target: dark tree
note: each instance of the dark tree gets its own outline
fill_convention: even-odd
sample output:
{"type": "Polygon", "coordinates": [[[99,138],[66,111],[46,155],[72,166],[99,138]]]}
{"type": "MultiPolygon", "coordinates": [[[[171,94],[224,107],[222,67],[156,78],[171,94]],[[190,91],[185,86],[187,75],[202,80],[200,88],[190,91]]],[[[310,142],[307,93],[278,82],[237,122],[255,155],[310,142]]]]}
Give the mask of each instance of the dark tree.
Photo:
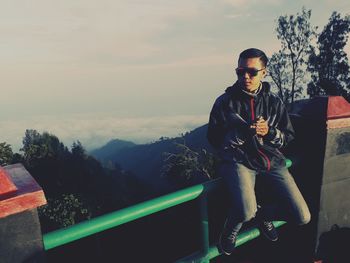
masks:
{"type": "Polygon", "coordinates": [[[216,160],[212,154],[203,149],[199,152],[194,151],[184,144],[179,143],[175,143],[177,150],[176,152],[172,153],[167,152],[163,153],[165,157],[164,162],[162,169],[162,174],[167,177],[171,180],[176,183],[180,183],[182,187],[189,184],[198,183],[215,177],[215,164],[216,160]]]}
{"type": "Polygon", "coordinates": [[[11,164],[13,157],[13,152],[10,144],[5,143],[7,142],[3,142],[1,143],[0,144],[0,165],[2,166],[6,165],[11,164]]]}
{"type": "Polygon", "coordinates": [[[78,157],[84,159],[86,159],[87,158],[86,151],[79,140],[77,142],[73,142],[71,149],[72,154],[74,157],[78,157]]]}
{"type": "Polygon", "coordinates": [[[287,94],[285,94],[286,90],[288,90],[287,84],[289,83],[289,77],[286,64],[287,64],[287,59],[285,54],[281,51],[278,52],[273,54],[269,61],[268,72],[274,83],[277,87],[280,98],[285,102],[288,102],[288,98],[287,94]]]}
{"type": "Polygon", "coordinates": [[[303,8],[301,13],[297,13],[296,15],[285,15],[278,18],[276,31],[277,33],[277,37],[281,42],[282,48],[279,52],[274,54],[271,59],[269,69],[271,78],[279,89],[279,92],[285,102],[290,102],[293,107],[294,98],[301,96],[303,89],[303,84],[305,81],[305,75],[308,55],[312,52],[313,48],[311,44],[313,39],[317,36],[315,32],[316,28],[311,26],[310,20],[311,14],[311,10],[307,10],[303,8]]]}
{"type": "MultiPolygon", "coordinates": [[[[104,169],[100,163],[94,158],[88,155],[82,144],[78,141],[74,142],[70,152],[56,136],[47,132],[40,133],[35,130],[26,130],[21,150],[24,156],[23,163],[30,173],[37,181],[44,191],[49,204],[39,209],[40,220],[44,231],[50,231],[57,228],[61,228],[99,215],[119,209],[135,201],[135,197],[131,196],[135,189],[139,190],[142,186],[127,182],[133,176],[119,169],[104,169]]],[[[22,156],[18,155],[16,159],[20,160],[22,156]]]]}
{"type": "Polygon", "coordinates": [[[42,222],[42,228],[43,232],[48,232],[58,228],[62,228],[91,218],[92,213],[86,203],[86,201],[82,201],[82,199],[79,195],[75,194],[62,194],[61,196],[55,197],[48,197],[47,200],[48,201],[47,205],[40,207],[38,210],[41,222],[42,222]]]}
{"type": "Polygon", "coordinates": [[[312,80],[308,85],[308,94],[312,97],[319,95],[338,95],[346,97],[350,83],[350,74],[348,58],[344,48],[347,42],[350,29],[350,16],[341,17],[339,13],[333,11],[328,23],[324,28],[317,41],[318,52],[314,52],[310,55],[308,69],[311,73],[312,80]]]}
{"type": "Polygon", "coordinates": [[[45,132],[42,134],[35,130],[28,129],[25,131],[25,135],[23,139],[23,147],[20,149],[23,153],[24,160],[28,167],[35,166],[40,160],[47,159],[64,159],[64,155],[68,154],[68,150],[59,140],[56,136],[45,132]]]}

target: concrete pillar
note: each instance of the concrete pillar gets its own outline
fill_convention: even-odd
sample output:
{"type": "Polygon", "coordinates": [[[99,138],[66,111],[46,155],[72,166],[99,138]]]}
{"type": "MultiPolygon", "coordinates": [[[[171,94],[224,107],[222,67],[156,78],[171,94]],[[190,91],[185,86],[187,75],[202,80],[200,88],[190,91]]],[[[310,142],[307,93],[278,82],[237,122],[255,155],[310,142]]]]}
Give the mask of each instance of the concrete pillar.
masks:
{"type": "Polygon", "coordinates": [[[313,98],[305,104],[300,111],[298,117],[293,117],[297,136],[293,148],[296,159],[294,165],[296,179],[310,207],[312,214],[312,228],[313,248],[316,250],[321,235],[331,230],[332,226],[336,224],[340,227],[350,227],[350,105],[343,97],[337,96],[313,98]]]}
{"type": "Polygon", "coordinates": [[[0,167],[0,262],[4,263],[37,262],[44,262],[44,252],[40,224],[37,211],[37,207],[46,204],[46,200],[42,189],[24,167],[20,164],[16,164],[3,167],[0,167]]]}
{"type": "Polygon", "coordinates": [[[341,97],[330,97],[328,105],[327,116],[327,134],[323,167],[323,175],[321,184],[320,201],[320,208],[318,222],[318,238],[323,233],[331,230],[332,226],[336,224],[340,227],[350,227],[350,105],[341,97]]]}

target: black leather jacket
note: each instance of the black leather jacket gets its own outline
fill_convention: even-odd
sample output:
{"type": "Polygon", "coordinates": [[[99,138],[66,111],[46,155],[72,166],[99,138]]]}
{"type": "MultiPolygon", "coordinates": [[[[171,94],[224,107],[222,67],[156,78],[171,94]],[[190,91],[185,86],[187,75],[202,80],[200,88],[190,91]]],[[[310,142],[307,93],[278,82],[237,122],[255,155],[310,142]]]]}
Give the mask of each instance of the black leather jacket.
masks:
{"type": "Polygon", "coordinates": [[[278,149],[283,147],[294,138],[294,131],[290,121],[288,113],[281,99],[270,91],[270,85],[264,81],[256,94],[249,94],[241,89],[237,81],[233,86],[227,88],[224,94],[217,98],[210,114],[207,136],[209,142],[213,147],[217,149],[219,155],[223,161],[236,162],[242,163],[251,169],[260,170],[268,170],[285,166],[285,157],[278,149]],[[255,123],[259,115],[268,121],[269,131],[263,138],[256,135],[255,129],[250,129],[250,124],[255,123]]]}

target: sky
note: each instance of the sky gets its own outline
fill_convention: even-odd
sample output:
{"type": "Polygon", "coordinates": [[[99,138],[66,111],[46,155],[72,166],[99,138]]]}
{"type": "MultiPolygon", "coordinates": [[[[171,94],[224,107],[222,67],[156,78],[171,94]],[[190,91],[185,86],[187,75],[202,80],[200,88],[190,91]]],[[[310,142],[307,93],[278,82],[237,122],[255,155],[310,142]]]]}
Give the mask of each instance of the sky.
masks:
{"type": "MultiPolygon", "coordinates": [[[[350,0],[310,0],[306,1],[264,0],[195,0],[191,1],[149,0],[62,0],[58,1],[44,0],[0,0],[0,78],[1,84],[0,107],[0,142],[8,142],[16,152],[21,147],[25,129],[34,129],[53,133],[68,146],[78,139],[89,150],[100,146],[110,140],[116,138],[141,143],[151,142],[163,136],[174,137],[207,123],[213,102],[222,92],[236,80],[234,71],[239,53],[246,48],[255,47],[262,49],[270,56],[281,48],[275,32],[276,21],[280,15],[288,15],[300,12],[303,6],[312,10],[311,22],[321,30],[334,10],[344,15],[350,13],[350,0]]],[[[345,50],[350,54],[349,43],[345,50]]]]}

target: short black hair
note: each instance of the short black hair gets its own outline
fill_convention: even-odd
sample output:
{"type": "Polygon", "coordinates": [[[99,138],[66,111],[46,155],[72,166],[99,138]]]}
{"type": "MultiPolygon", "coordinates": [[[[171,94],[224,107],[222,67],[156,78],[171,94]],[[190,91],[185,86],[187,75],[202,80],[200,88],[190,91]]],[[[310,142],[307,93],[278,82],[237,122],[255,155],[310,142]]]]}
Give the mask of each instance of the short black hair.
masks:
{"type": "Polygon", "coordinates": [[[239,58],[240,59],[257,58],[259,58],[262,63],[264,67],[266,67],[268,62],[268,59],[265,53],[261,50],[254,48],[249,48],[240,53],[239,58]]]}

